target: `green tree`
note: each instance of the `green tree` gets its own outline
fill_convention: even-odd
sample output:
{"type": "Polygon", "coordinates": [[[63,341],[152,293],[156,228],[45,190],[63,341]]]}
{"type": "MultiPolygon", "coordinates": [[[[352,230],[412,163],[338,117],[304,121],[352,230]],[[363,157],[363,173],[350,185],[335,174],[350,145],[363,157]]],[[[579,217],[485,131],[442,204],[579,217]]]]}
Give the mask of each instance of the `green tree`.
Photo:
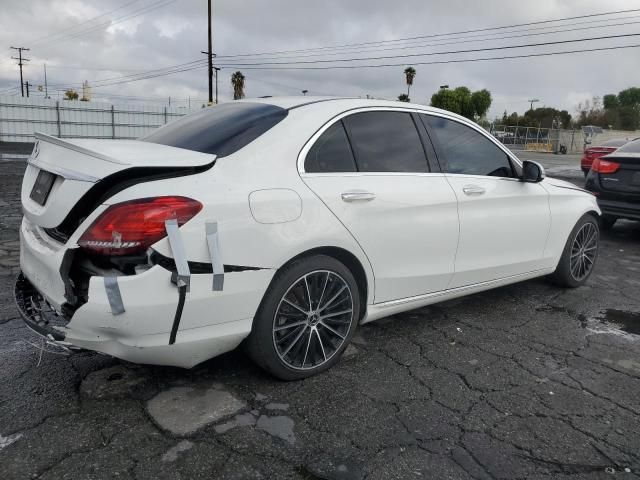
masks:
{"type": "Polygon", "coordinates": [[[485,115],[490,107],[492,101],[490,92],[485,89],[472,93],[467,87],[461,86],[451,90],[446,88],[442,88],[431,96],[431,105],[435,107],[447,110],[461,115],[472,120],[478,120],[485,115]]]}
{"type": "Polygon", "coordinates": [[[409,98],[410,92],[410,88],[413,84],[414,79],[416,75],[416,70],[412,67],[407,67],[404,71],[407,88],[407,95],[406,93],[407,98],[409,98]]]}
{"type": "Polygon", "coordinates": [[[410,102],[410,99],[408,95],[403,93],[398,96],[398,101],[405,102],[410,102]]]}
{"type": "Polygon", "coordinates": [[[619,107],[619,103],[618,98],[615,94],[608,94],[603,96],[603,105],[605,109],[612,109],[617,108],[619,107]]]}
{"type": "Polygon", "coordinates": [[[234,91],[234,100],[243,99],[245,96],[244,90],[245,86],[245,76],[239,71],[234,72],[231,77],[231,81],[234,91]]]}
{"type": "Polygon", "coordinates": [[[471,101],[475,115],[480,118],[484,117],[489,109],[492,102],[492,98],[490,92],[485,89],[481,89],[483,90],[476,91],[471,94],[471,101]]]}
{"type": "Polygon", "coordinates": [[[65,99],[68,100],[77,100],[79,97],[79,93],[72,89],[69,89],[65,91],[65,99]]]}

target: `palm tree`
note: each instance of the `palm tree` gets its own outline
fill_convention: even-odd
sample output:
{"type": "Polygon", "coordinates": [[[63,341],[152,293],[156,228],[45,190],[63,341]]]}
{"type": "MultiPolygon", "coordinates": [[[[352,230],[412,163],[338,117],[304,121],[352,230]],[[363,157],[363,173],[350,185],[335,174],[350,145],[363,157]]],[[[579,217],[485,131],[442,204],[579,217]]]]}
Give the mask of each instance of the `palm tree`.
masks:
{"type": "Polygon", "coordinates": [[[416,75],[416,70],[412,67],[409,67],[405,68],[404,73],[406,78],[407,90],[407,97],[409,97],[410,92],[410,88],[413,84],[413,81],[416,75]]]}
{"type": "Polygon", "coordinates": [[[234,72],[231,77],[231,82],[233,86],[234,92],[234,100],[242,99],[245,95],[244,93],[245,79],[244,75],[239,71],[234,72]]]}

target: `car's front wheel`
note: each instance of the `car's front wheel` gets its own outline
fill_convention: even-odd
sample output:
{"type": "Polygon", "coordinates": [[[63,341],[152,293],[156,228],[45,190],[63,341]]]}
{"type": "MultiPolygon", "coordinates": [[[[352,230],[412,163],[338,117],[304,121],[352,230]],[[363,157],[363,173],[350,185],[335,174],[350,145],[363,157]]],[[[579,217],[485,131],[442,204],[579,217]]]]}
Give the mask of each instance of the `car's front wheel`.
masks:
{"type": "Polygon", "coordinates": [[[331,256],[315,255],[294,261],[277,273],[264,298],[255,317],[251,333],[246,342],[247,352],[257,364],[277,377],[286,380],[302,379],[328,369],[337,362],[354,334],[360,314],[360,297],[357,283],[351,271],[343,264],[331,256]]]}
{"type": "Polygon", "coordinates": [[[566,287],[573,288],[583,285],[592,273],[598,255],[599,239],[599,230],[598,221],[592,214],[585,214],[577,223],[571,232],[556,270],[553,275],[553,279],[558,285],[566,287]]]}

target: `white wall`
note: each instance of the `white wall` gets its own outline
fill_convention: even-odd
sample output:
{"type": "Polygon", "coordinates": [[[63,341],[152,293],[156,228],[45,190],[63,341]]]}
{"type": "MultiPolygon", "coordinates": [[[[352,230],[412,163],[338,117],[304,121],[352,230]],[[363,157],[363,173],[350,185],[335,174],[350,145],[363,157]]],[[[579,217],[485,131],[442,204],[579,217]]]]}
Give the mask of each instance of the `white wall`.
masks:
{"type": "Polygon", "coordinates": [[[182,107],[171,107],[130,104],[113,104],[101,102],[61,101],[39,98],[26,98],[14,96],[0,96],[0,142],[34,142],[33,135],[36,131],[63,138],[73,137],[92,138],[110,138],[129,139],[136,138],[168,122],[193,111],[182,107]]]}

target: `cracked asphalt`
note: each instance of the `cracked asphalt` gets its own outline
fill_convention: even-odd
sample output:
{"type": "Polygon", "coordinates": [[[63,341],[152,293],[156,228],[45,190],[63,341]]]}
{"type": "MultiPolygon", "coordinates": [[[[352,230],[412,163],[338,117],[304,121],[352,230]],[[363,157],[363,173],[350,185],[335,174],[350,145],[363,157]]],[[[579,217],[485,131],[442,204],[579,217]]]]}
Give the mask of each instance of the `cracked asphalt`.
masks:
{"type": "Polygon", "coordinates": [[[214,479],[435,479],[548,478],[567,479],[640,478],[640,336],[636,335],[640,321],[640,224],[621,222],[602,236],[600,256],[588,286],[566,291],[539,279],[404,313],[360,327],[342,362],[325,374],[295,383],[278,382],[255,367],[241,351],[235,351],[188,370],[133,365],[90,352],[66,356],[57,351],[41,351],[42,342],[25,328],[13,303],[12,290],[18,264],[19,189],[25,163],[6,161],[0,165],[0,479],[214,479]]]}

